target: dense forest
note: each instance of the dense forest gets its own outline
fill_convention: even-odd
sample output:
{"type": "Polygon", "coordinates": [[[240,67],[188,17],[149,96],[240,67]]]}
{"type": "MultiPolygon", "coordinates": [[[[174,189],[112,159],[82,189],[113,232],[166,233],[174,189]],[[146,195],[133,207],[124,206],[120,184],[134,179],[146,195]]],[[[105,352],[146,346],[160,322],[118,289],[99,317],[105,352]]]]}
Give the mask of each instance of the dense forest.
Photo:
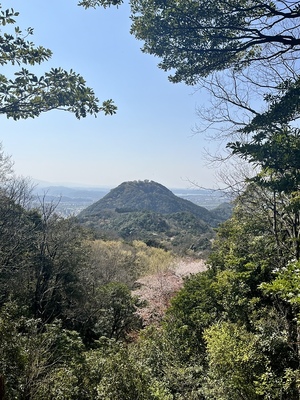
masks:
{"type": "Polygon", "coordinates": [[[174,264],[175,256],[163,249],[150,247],[141,241],[126,242],[96,239],[73,218],[63,218],[56,214],[53,204],[42,204],[38,210],[30,208],[30,188],[27,182],[17,180],[9,171],[9,160],[2,152],[1,229],[1,307],[0,311],[1,395],[4,399],[238,399],[297,399],[299,395],[299,326],[298,321],[300,284],[298,201],[294,194],[283,193],[274,195],[274,191],[256,182],[249,183],[247,190],[237,197],[233,216],[219,227],[207,265],[207,271],[186,278],[184,286],[171,298],[166,314],[148,326],[137,311],[146,305],[134,293],[135,283],[140,277],[168,270],[174,264]]]}
{"type": "MultiPolygon", "coordinates": [[[[300,194],[299,75],[299,4],[295,1],[188,1],[132,0],[132,33],[144,43],[143,51],[161,57],[160,68],[173,73],[170,81],[205,86],[215,99],[212,109],[203,111],[203,118],[226,138],[229,157],[238,157],[253,168],[251,176],[240,176],[236,185],[230,180],[236,195],[233,216],[219,226],[204,272],[186,278],[183,287],[170,299],[166,313],[154,323],[146,326],[138,312],[145,304],[132,293],[138,278],[157,271],[166,271],[174,262],[174,256],[170,251],[135,240],[131,242],[98,239],[73,218],[62,218],[55,211],[55,206],[41,200],[39,208],[30,206],[30,183],[14,176],[10,159],[0,152],[0,398],[30,400],[60,399],[151,400],[298,400],[300,395],[300,194]],[[261,100],[256,109],[253,98],[261,100]]],[[[13,81],[0,74],[0,113],[15,119],[39,116],[41,112],[60,107],[74,113],[77,118],[100,112],[115,113],[115,108],[109,99],[100,106],[92,91],[77,74],[55,69],[40,79],[25,69],[13,81]]],[[[50,58],[52,52],[29,42],[17,28],[14,35],[0,33],[0,64],[37,64],[50,58]]],[[[120,5],[122,0],[84,0],[79,3],[85,7],[120,5]]],[[[1,28],[14,23],[18,13],[8,10],[0,14],[1,28]]]]}

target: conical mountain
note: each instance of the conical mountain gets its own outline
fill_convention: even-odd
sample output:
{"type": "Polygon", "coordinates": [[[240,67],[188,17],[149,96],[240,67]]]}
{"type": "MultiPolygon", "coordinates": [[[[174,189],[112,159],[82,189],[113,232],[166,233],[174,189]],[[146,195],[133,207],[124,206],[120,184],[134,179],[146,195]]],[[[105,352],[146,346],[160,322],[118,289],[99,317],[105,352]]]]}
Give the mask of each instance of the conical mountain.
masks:
{"type": "Polygon", "coordinates": [[[171,214],[181,212],[188,212],[199,217],[206,222],[214,225],[219,222],[210,211],[191,202],[177,196],[164,186],[155,181],[133,181],[125,182],[113,189],[105,196],[81,212],[78,217],[82,220],[86,220],[90,218],[94,219],[97,215],[101,216],[105,211],[112,210],[120,213],[125,212],[147,211],[162,214],[171,214]]]}
{"type": "Polygon", "coordinates": [[[215,234],[213,228],[222,220],[222,216],[177,196],[161,184],[151,181],[133,181],[125,182],[113,189],[105,196],[81,212],[77,217],[80,223],[94,230],[97,237],[110,239],[141,240],[150,246],[161,247],[167,250],[171,250],[178,254],[199,255],[208,249],[215,234]]]}

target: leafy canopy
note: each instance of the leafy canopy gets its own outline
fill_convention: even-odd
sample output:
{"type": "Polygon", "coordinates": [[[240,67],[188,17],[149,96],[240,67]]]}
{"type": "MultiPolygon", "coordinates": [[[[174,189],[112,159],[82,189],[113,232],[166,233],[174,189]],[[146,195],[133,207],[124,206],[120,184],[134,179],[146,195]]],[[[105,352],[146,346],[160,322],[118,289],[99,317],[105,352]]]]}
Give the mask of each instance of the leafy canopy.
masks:
{"type": "Polygon", "coordinates": [[[83,0],[78,3],[79,6],[82,6],[87,9],[91,7],[94,8],[98,6],[101,6],[105,8],[112,6],[118,6],[122,4],[123,2],[123,0],[83,0]]]}
{"type": "Polygon", "coordinates": [[[42,76],[39,77],[24,67],[28,65],[32,66],[43,62],[49,60],[52,54],[50,50],[40,46],[37,47],[26,38],[33,34],[33,29],[29,28],[24,32],[16,25],[12,31],[8,29],[8,25],[15,25],[18,13],[12,9],[3,11],[0,3],[0,28],[5,26],[6,32],[2,28],[0,31],[0,65],[6,65],[8,64],[22,66],[20,70],[14,74],[15,78],[11,79],[0,73],[0,114],[5,114],[8,118],[19,119],[33,118],[39,116],[42,112],[46,112],[55,109],[67,111],[74,113],[77,118],[86,117],[88,113],[96,116],[100,111],[111,115],[116,112],[116,107],[111,100],[106,100],[100,106],[98,99],[92,89],[86,86],[85,80],[78,74],[71,70],[68,72],[60,68],[53,68],[42,76]]]}
{"type": "Polygon", "coordinates": [[[299,50],[300,41],[298,28],[299,20],[299,3],[295,1],[269,1],[237,0],[215,1],[199,0],[195,1],[187,0],[132,0],[132,32],[136,37],[144,42],[143,51],[162,58],[159,67],[166,71],[174,71],[170,79],[173,83],[182,81],[188,84],[196,84],[199,78],[207,76],[213,72],[224,70],[231,67],[238,70],[254,61],[271,60],[276,61],[277,57],[292,52],[296,54],[299,50]]]}

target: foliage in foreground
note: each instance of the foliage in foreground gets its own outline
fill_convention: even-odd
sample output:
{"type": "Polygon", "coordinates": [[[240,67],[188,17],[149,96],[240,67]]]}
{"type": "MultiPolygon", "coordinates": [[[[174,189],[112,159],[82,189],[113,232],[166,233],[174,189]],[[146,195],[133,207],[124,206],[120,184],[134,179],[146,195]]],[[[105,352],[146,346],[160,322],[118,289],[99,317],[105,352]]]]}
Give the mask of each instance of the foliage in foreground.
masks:
{"type": "MultiPolygon", "coordinates": [[[[267,96],[269,111],[257,116],[241,132],[249,141],[236,141],[228,145],[234,153],[259,167],[259,173],[249,181],[247,189],[238,197],[233,217],[219,229],[207,271],[187,279],[183,288],[173,300],[162,326],[152,326],[138,334],[139,322],[135,312],[139,300],[131,296],[130,287],[137,271],[143,271],[151,262],[143,263],[143,257],[137,257],[143,245],[138,244],[132,252],[126,247],[109,243],[94,243],[91,251],[85,232],[81,231],[72,219],[64,220],[45,205],[39,210],[29,210],[24,203],[26,188],[11,179],[6,179],[6,158],[1,157],[0,231],[0,289],[0,397],[4,399],[77,399],[241,400],[298,400],[300,393],[300,345],[299,272],[300,268],[299,131],[289,123],[298,117],[298,77],[276,89],[279,97],[267,96]]],[[[233,1],[231,10],[222,13],[222,2],[209,2],[204,15],[207,21],[215,21],[218,14],[222,23],[235,22],[239,28],[234,35],[216,36],[213,24],[197,31],[206,47],[208,35],[214,49],[229,44],[222,66],[218,57],[201,58],[204,75],[241,61],[246,65],[265,55],[267,59],[277,58],[276,49],[288,58],[298,49],[299,40],[293,37],[273,35],[272,54],[267,54],[269,46],[256,47],[256,36],[249,45],[254,51],[244,52],[243,34],[247,25],[254,29],[253,33],[261,35],[261,31],[248,20],[250,14],[255,25],[270,22],[275,29],[287,20],[300,18],[297,2],[260,2],[256,8],[250,1],[241,2],[233,1]]],[[[1,76],[3,90],[9,91],[2,113],[17,118],[36,115],[36,100],[25,110],[19,98],[19,83],[29,84],[27,96],[38,84],[47,85],[48,76],[40,80],[23,70],[12,83],[1,76]]],[[[170,2],[144,2],[154,6],[140,9],[141,2],[134,1],[137,12],[148,12],[145,22],[165,22],[155,16],[156,6],[161,6],[160,17],[166,17],[168,23],[190,23],[191,9],[203,3],[180,1],[177,8],[170,2]]],[[[32,45],[22,42],[21,31],[16,31],[17,38],[25,48],[25,53],[15,52],[21,62],[36,63],[50,56],[46,49],[39,49],[39,59],[32,58],[32,45]]],[[[173,79],[193,83],[195,71],[191,71],[185,54],[179,53],[179,69],[173,79]]],[[[141,23],[143,15],[133,21],[137,34],[148,41],[153,39],[146,32],[150,25],[141,23]]],[[[83,6],[120,4],[121,1],[82,1],[83,6]]],[[[1,24],[13,22],[14,12],[2,15],[1,24]]],[[[177,67],[167,53],[163,68],[177,67]]],[[[54,100],[52,88],[46,106],[59,106],[54,100]]],[[[13,62],[5,52],[1,63],[13,62]]],[[[163,41],[167,40],[164,30],[157,32],[163,41]]],[[[67,106],[77,106],[69,96],[67,106]]],[[[183,37],[190,42],[190,36],[182,29],[183,37]]],[[[213,49],[204,47],[206,57],[213,49]]],[[[79,108],[79,113],[83,117],[87,110],[79,108]]],[[[156,40],[145,45],[161,45],[156,40]]]]}
{"type": "MultiPolygon", "coordinates": [[[[130,287],[138,274],[157,269],[163,264],[171,261],[162,249],[149,248],[139,241],[131,245],[118,242],[95,241],[91,248],[88,241],[73,236],[68,224],[68,242],[61,242],[66,233],[58,223],[66,221],[48,219],[47,238],[43,235],[46,250],[31,269],[28,259],[33,260],[25,243],[21,241],[14,267],[2,264],[2,270],[1,281],[3,297],[0,313],[1,368],[0,381],[5,383],[6,399],[131,399],[136,398],[165,400],[228,399],[299,399],[299,261],[295,260],[296,248],[282,245],[291,238],[282,236],[280,228],[276,234],[283,242],[279,249],[274,238],[274,225],[269,223],[274,216],[270,207],[266,213],[268,201],[274,200],[269,191],[251,183],[247,191],[238,199],[233,217],[220,227],[209,262],[209,270],[186,279],[184,286],[174,298],[161,326],[151,326],[138,333],[140,323],[135,313],[139,301],[131,296],[130,287]],[[42,280],[34,279],[34,270],[45,273],[42,280]],[[35,297],[38,293],[41,297],[35,309],[35,297]],[[21,276],[26,284],[21,286],[21,276]]],[[[38,215],[34,214],[36,223],[42,233],[38,215]]],[[[286,214],[281,214],[276,227],[282,221],[286,214]]],[[[9,250],[2,244],[2,254],[9,250]]],[[[18,229],[25,236],[26,230],[18,229]]],[[[28,223],[20,218],[19,223],[28,223]]]]}
{"type": "Polygon", "coordinates": [[[30,118],[34,118],[45,112],[55,109],[72,112],[78,119],[84,117],[90,114],[95,116],[100,112],[111,115],[116,113],[116,107],[111,100],[106,100],[100,105],[98,100],[93,90],[87,86],[84,78],[72,70],[68,71],[58,68],[53,68],[42,76],[38,76],[28,69],[28,66],[34,66],[50,59],[52,54],[50,50],[40,46],[36,46],[26,38],[33,34],[33,29],[29,28],[24,32],[17,26],[10,30],[9,27],[16,24],[16,19],[19,14],[12,9],[3,10],[0,3],[0,25],[1,29],[0,42],[0,65],[18,65],[22,68],[14,74],[14,78],[12,79],[0,73],[0,114],[4,114],[8,118],[12,118],[16,120],[30,118]]]}

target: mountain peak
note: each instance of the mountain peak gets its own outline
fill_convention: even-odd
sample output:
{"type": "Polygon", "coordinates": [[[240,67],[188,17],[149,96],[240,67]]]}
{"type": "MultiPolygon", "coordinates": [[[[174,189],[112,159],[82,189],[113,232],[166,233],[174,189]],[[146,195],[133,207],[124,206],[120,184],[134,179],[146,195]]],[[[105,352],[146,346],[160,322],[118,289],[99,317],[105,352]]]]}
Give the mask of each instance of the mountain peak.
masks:
{"type": "Polygon", "coordinates": [[[132,181],[124,182],[112,190],[105,196],[95,203],[88,207],[80,213],[79,218],[87,218],[90,216],[94,217],[106,210],[112,210],[118,212],[129,212],[144,211],[153,212],[161,214],[170,214],[180,212],[189,212],[200,217],[207,222],[212,222],[212,216],[208,210],[193,203],[177,196],[163,185],[153,181],[146,180],[144,181],[132,181]]]}
{"type": "Polygon", "coordinates": [[[128,240],[142,240],[149,245],[173,250],[178,253],[187,252],[187,254],[201,252],[210,246],[210,240],[215,235],[212,227],[217,225],[223,219],[219,215],[215,215],[205,208],[177,196],[171,191],[159,183],[147,180],[145,181],[134,181],[124,182],[112,190],[105,196],[81,212],[78,216],[80,223],[94,230],[104,237],[120,238],[128,240]]]}

